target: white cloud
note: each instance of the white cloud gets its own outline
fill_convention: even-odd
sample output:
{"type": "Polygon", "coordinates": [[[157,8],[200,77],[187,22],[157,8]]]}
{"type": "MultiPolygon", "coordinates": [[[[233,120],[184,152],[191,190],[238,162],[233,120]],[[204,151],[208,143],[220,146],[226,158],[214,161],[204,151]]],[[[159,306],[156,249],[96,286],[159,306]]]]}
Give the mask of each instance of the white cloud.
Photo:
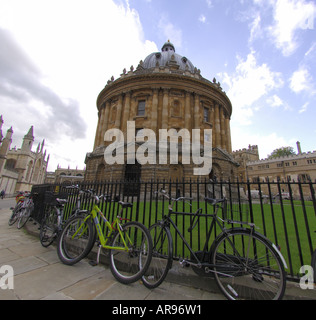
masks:
{"type": "Polygon", "coordinates": [[[200,15],[198,20],[203,23],[206,23],[206,19],[205,15],[202,14],[200,15]]]}
{"type": "Polygon", "coordinates": [[[255,133],[253,131],[249,132],[243,128],[242,129],[238,127],[234,126],[232,129],[232,144],[233,150],[237,150],[247,148],[249,144],[258,146],[259,154],[260,159],[265,159],[274,150],[281,147],[288,146],[295,148],[296,143],[297,139],[294,137],[288,137],[286,138],[279,135],[275,132],[255,133]]]}
{"type": "Polygon", "coordinates": [[[212,0],[206,0],[206,5],[207,3],[208,8],[212,8],[213,6],[212,4],[212,0]]]}
{"type": "Polygon", "coordinates": [[[299,111],[300,114],[306,112],[307,110],[307,108],[309,104],[309,102],[306,102],[301,108],[299,111]]]}
{"type": "Polygon", "coordinates": [[[261,20],[260,13],[257,13],[255,17],[250,25],[250,33],[249,42],[251,42],[255,39],[259,37],[260,34],[261,36],[261,29],[260,24],[261,20]]]}
{"type": "MultiPolygon", "coordinates": [[[[50,160],[50,170],[55,169],[58,162],[63,166],[82,167],[86,152],[92,151],[97,119],[96,98],[113,74],[116,79],[121,73],[124,68],[129,69],[131,65],[135,66],[149,54],[158,50],[156,44],[145,39],[138,13],[129,7],[128,1],[118,6],[111,0],[95,0],[91,3],[84,0],[27,0],[1,0],[0,19],[0,28],[10,31],[11,35],[23,50],[23,62],[31,61],[25,66],[32,66],[23,70],[23,80],[27,80],[32,71],[33,84],[40,88],[44,89],[45,95],[30,89],[26,84],[20,82],[21,90],[14,92],[20,95],[20,101],[12,95],[10,84],[1,83],[7,94],[0,96],[3,117],[6,125],[13,125],[14,139],[21,138],[16,135],[19,130],[25,134],[31,125],[34,125],[35,138],[40,140],[47,137],[38,137],[40,133],[44,135],[46,125],[48,135],[54,134],[54,141],[58,140],[57,144],[51,139],[46,139],[47,153],[52,153],[50,160]],[[76,130],[87,128],[84,140],[79,140],[74,136],[70,137],[57,118],[62,118],[65,123],[73,121],[71,117],[66,117],[67,113],[53,107],[47,110],[56,116],[56,123],[47,123],[45,108],[41,113],[36,112],[47,103],[47,96],[55,99],[61,106],[67,102],[72,108],[76,108],[76,119],[81,119],[82,123],[76,122],[76,130]],[[71,159],[68,164],[65,159],[71,159]],[[35,79],[34,74],[38,75],[35,79]]],[[[19,80],[20,75],[16,74],[14,79],[19,80]]],[[[15,71],[20,70],[16,66],[15,71]]]]}
{"type": "Polygon", "coordinates": [[[312,77],[309,72],[305,66],[301,66],[298,70],[294,72],[289,80],[290,82],[289,87],[290,85],[290,89],[296,93],[306,92],[312,95],[316,93],[313,87],[313,81],[312,77]]]}
{"type": "Polygon", "coordinates": [[[274,94],[274,95],[270,97],[265,101],[267,102],[269,106],[274,107],[278,107],[283,105],[283,102],[281,98],[274,94]]]}
{"type": "Polygon", "coordinates": [[[315,53],[316,43],[316,42],[313,42],[311,46],[307,52],[305,53],[305,57],[309,57],[313,55],[315,53]]]}
{"type": "Polygon", "coordinates": [[[182,30],[178,28],[167,19],[169,18],[165,15],[162,15],[159,22],[158,27],[161,31],[163,35],[165,40],[164,41],[170,40],[171,43],[173,43],[176,49],[182,47],[182,30]]]}
{"type": "Polygon", "coordinates": [[[316,16],[316,4],[313,2],[307,2],[304,0],[278,0],[274,6],[274,24],[268,28],[269,32],[272,36],[275,44],[278,49],[282,50],[283,56],[289,56],[297,49],[298,45],[298,38],[296,34],[297,30],[314,29],[314,20],[316,16]]]}
{"type": "Polygon", "coordinates": [[[281,87],[283,83],[282,77],[280,73],[271,71],[268,65],[264,63],[258,66],[254,51],[248,54],[246,61],[238,58],[239,62],[234,73],[235,74],[222,73],[218,75],[222,78],[222,82],[228,86],[227,94],[232,103],[234,111],[232,116],[234,120],[241,124],[249,124],[255,107],[255,103],[262,97],[269,93],[273,89],[281,87]]]}

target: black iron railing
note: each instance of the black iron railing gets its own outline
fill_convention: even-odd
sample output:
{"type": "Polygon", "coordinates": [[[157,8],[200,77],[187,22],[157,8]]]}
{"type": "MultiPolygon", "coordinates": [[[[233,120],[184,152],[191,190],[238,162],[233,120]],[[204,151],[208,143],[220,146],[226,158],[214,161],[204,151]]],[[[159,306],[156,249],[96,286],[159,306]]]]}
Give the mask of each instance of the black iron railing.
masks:
{"type": "MultiPolygon", "coordinates": [[[[167,213],[169,204],[166,200],[157,198],[155,192],[162,188],[166,190],[172,197],[186,196],[195,199],[190,201],[190,205],[186,202],[176,202],[174,209],[178,211],[193,212],[200,208],[207,213],[213,209],[204,201],[205,197],[225,198],[238,203],[248,203],[249,215],[248,219],[256,225],[259,232],[263,234],[280,248],[288,266],[287,272],[289,280],[297,280],[300,276],[299,271],[302,265],[311,265],[311,256],[316,247],[316,217],[315,182],[274,181],[246,182],[239,181],[235,182],[213,182],[208,180],[198,181],[162,181],[136,182],[126,181],[82,183],[79,188],[86,189],[92,189],[98,194],[108,194],[113,198],[135,203],[133,207],[128,209],[124,214],[124,218],[139,221],[148,227],[161,218],[162,212],[167,213]]],[[[197,222],[193,231],[188,232],[192,222],[190,216],[176,215],[175,221],[186,237],[191,246],[198,251],[202,250],[204,246],[204,240],[209,227],[208,220],[204,216],[197,222]]],[[[68,217],[77,200],[78,191],[74,189],[67,189],[62,185],[46,185],[35,185],[32,191],[43,195],[48,190],[56,193],[67,192],[69,200],[65,208],[65,216],[68,217]]],[[[119,210],[116,202],[101,202],[100,207],[110,222],[119,210]]],[[[35,204],[34,219],[40,222],[45,206],[42,196],[38,196],[39,201],[35,204]]],[[[180,240],[175,237],[174,242],[174,257],[186,255],[186,249],[180,240]]],[[[92,207],[91,198],[83,197],[81,207],[88,209],[92,207]]]]}

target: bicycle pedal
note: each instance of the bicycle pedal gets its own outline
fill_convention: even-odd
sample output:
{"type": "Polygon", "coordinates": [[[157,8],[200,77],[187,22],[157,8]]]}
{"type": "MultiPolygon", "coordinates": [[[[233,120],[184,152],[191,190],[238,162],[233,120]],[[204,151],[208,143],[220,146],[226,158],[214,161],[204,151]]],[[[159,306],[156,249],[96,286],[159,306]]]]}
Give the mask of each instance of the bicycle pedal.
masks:
{"type": "Polygon", "coordinates": [[[187,261],[183,260],[179,261],[179,262],[182,267],[189,267],[189,263],[187,261]]]}
{"type": "Polygon", "coordinates": [[[94,260],[90,260],[89,263],[91,266],[97,266],[98,264],[98,262],[94,260]]]}

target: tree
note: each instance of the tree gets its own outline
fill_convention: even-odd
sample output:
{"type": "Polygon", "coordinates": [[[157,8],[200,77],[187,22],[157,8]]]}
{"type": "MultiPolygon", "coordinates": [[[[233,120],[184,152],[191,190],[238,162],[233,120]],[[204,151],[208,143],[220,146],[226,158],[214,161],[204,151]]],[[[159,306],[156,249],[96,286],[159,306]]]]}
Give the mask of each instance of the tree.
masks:
{"type": "Polygon", "coordinates": [[[282,147],[275,149],[269,156],[268,154],[268,159],[271,159],[281,157],[292,155],[295,155],[295,153],[293,149],[293,147],[282,147]]]}

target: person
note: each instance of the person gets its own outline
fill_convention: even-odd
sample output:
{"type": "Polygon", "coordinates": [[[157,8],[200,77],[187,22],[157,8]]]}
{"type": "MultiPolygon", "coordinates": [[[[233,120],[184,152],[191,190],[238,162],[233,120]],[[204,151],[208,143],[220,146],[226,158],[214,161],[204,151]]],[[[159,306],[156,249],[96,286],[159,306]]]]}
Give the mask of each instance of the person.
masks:
{"type": "Polygon", "coordinates": [[[5,196],[5,192],[3,189],[0,194],[2,200],[5,196]]]}

